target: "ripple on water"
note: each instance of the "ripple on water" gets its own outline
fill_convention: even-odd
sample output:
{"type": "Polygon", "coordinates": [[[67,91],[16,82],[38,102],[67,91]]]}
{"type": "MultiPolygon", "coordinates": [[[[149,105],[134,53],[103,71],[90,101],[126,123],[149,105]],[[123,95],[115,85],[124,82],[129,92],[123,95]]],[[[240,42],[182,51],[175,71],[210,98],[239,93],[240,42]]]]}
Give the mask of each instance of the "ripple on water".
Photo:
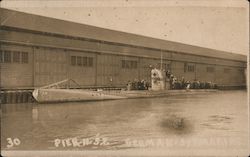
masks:
{"type": "Polygon", "coordinates": [[[201,125],[209,129],[222,130],[230,130],[230,125],[232,122],[234,118],[232,116],[220,115],[213,115],[209,116],[207,120],[203,123],[201,123],[201,125]]]}

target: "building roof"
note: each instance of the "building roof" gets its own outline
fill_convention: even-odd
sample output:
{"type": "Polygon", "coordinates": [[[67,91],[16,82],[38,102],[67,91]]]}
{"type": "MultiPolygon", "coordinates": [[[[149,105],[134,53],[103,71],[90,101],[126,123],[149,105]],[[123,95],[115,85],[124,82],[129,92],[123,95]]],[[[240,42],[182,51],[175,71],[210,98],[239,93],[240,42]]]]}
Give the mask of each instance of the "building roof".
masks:
{"type": "Polygon", "coordinates": [[[0,8],[0,18],[1,26],[19,29],[35,31],[46,33],[50,33],[54,34],[70,36],[104,41],[129,45],[152,48],[189,54],[220,58],[234,60],[243,61],[247,62],[247,57],[244,55],[236,54],[218,50],[185,44],[176,42],[159,39],[144,36],[128,33],[106,29],[98,27],[61,20],[37,15],[30,14],[12,10],[0,8]]]}

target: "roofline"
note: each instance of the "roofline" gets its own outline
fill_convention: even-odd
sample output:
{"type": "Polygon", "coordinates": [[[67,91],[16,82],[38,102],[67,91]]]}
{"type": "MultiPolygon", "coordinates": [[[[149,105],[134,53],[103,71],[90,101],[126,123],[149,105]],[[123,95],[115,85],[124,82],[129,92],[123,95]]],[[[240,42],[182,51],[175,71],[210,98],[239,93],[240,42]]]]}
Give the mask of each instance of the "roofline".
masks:
{"type": "MultiPolygon", "coordinates": [[[[44,32],[31,30],[27,30],[18,28],[6,27],[5,26],[1,28],[4,30],[12,30],[22,32],[26,32],[34,34],[45,35],[50,36],[63,38],[68,39],[79,40],[91,42],[96,42],[108,44],[113,45],[125,46],[129,47],[145,49],[151,50],[164,52],[167,53],[173,53],[189,55],[204,57],[204,56],[204,55],[193,54],[182,52],[173,51],[162,49],[153,48],[149,47],[140,46],[127,44],[123,43],[119,43],[107,41],[100,40],[94,39],[85,38],[81,37],[78,37],[66,35],[53,33],[44,32]]],[[[233,61],[240,62],[245,62],[247,61],[247,57],[246,60],[232,59],[223,58],[211,56],[206,56],[205,57],[209,58],[220,59],[221,59],[233,61]]],[[[236,54],[234,55],[238,55],[240,54],[236,54]]]]}
{"type": "Polygon", "coordinates": [[[24,29],[12,26],[13,27],[7,26],[6,26],[1,23],[1,28],[9,28],[17,30],[36,32],[36,33],[43,34],[51,35],[55,36],[55,35],[66,38],[72,38],[80,40],[84,39],[88,41],[102,42],[110,44],[122,45],[125,46],[145,48],[153,50],[161,51],[170,52],[180,53],[189,55],[202,56],[214,58],[221,58],[226,60],[243,61],[247,62],[247,55],[218,50],[214,49],[197,46],[178,42],[160,39],[155,38],[136,34],[121,31],[113,30],[85,24],[69,21],[64,20],[51,17],[48,17],[39,15],[31,14],[19,11],[4,8],[0,8],[0,10],[6,10],[10,12],[14,12],[23,14],[28,15],[30,15],[47,19],[55,20],[68,23],[73,23],[71,24],[86,26],[94,28],[101,30],[105,30],[110,31],[117,33],[121,33],[132,36],[142,38],[146,38],[150,40],[156,40],[163,42],[167,42],[173,44],[177,44],[185,46],[190,46],[194,48],[205,49],[203,50],[214,51],[220,53],[225,53],[229,55],[234,55],[239,57],[243,57],[240,59],[233,59],[232,60],[233,56],[227,57],[229,58],[218,57],[214,57],[210,55],[198,54],[180,51],[177,51],[159,48],[150,47],[133,44],[124,43],[120,42],[115,42],[106,40],[90,38],[85,37],[68,35],[61,33],[62,34],[51,32],[46,32],[39,30],[24,29]],[[246,59],[241,59],[244,57],[246,59]]]}

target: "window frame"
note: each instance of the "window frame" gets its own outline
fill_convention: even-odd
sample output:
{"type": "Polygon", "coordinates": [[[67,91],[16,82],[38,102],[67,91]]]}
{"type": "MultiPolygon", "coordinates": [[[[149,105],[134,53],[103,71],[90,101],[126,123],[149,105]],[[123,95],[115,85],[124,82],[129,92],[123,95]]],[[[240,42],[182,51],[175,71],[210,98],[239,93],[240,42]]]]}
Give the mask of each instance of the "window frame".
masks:
{"type": "Polygon", "coordinates": [[[21,63],[29,63],[29,57],[28,52],[21,52],[21,63]]]}
{"type": "Polygon", "coordinates": [[[77,65],[76,62],[76,56],[72,56],[70,57],[71,59],[71,66],[76,66],[77,65]]]}
{"type": "Polygon", "coordinates": [[[2,51],[4,52],[3,55],[3,63],[11,63],[12,61],[12,55],[11,51],[5,50],[6,51],[2,51]],[[10,54],[9,55],[7,58],[6,54],[10,54]],[[7,60],[8,58],[8,62],[7,60]]]}
{"type": "Polygon", "coordinates": [[[4,51],[0,50],[0,63],[3,63],[3,52],[4,51]]]}
{"type": "Polygon", "coordinates": [[[81,56],[77,56],[76,62],[77,66],[83,66],[83,58],[81,56]]]}
{"type": "Polygon", "coordinates": [[[84,56],[83,58],[82,56],[82,66],[84,66],[84,67],[88,66],[88,57],[84,56]]]}
{"type": "Polygon", "coordinates": [[[214,67],[208,66],[207,65],[206,70],[208,73],[214,73],[215,69],[214,67]]]}
{"type": "Polygon", "coordinates": [[[121,60],[121,68],[124,69],[137,69],[138,67],[138,61],[134,60],[123,60],[125,59],[121,60]]]}
{"type": "Polygon", "coordinates": [[[93,57],[87,57],[87,66],[89,67],[93,67],[94,63],[93,57]]]}
{"type": "Polygon", "coordinates": [[[187,72],[195,72],[195,65],[187,65],[187,72]]]}
{"type": "Polygon", "coordinates": [[[12,59],[13,63],[21,63],[21,52],[19,51],[13,51],[12,59]],[[17,56],[16,57],[16,55],[17,55],[17,56]]]}

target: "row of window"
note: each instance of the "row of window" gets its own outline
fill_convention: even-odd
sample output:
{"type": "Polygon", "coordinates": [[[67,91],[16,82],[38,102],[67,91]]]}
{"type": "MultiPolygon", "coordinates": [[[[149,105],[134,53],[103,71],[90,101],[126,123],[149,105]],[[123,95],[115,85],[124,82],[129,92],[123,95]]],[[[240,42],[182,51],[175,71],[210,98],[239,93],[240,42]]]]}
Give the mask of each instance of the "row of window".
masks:
{"type": "MultiPolygon", "coordinates": [[[[195,65],[188,65],[186,62],[184,65],[184,72],[194,72],[195,70],[195,65]]],[[[211,73],[213,73],[215,70],[215,68],[213,67],[206,67],[206,72],[211,73]]],[[[232,70],[230,68],[224,68],[224,73],[228,73],[232,70]]]]}
{"type": "MultiPolygon", "coordinates": [[[[29,61],[29,57],[28,52],[15,51],[11,51],[3,50],[5,51],[0,51],[0,62],[3,63],[28,63],[29,61]]],[[[74,66],[80,66],[93,67],[93,57],[72,56],[71,56],[71,65],[74,66]]],[[[136,69],[138,64],[137,61],[129,60],[122,60],[122,68],[127,69],[136,69]]],[[[195,70],[195,65],[191,65],[186,63],[184,65],[184,72],[194,72],[195,70]]],[[[212,73],[216,70],[215,69],[214,67],[207,67],[206,70],[207,72],[212,73]]],[[[229,68],[224,68],[224,73],[228,73],[232,70],[229,68]]],[[[170,64],[168,64],[167,67],[170,68],[170,64]]]]}
{"type": "Polygon", "coordinates": [[[14,51],[9,51],[3,50],[5,51],[0,51],[0,62],[3,63],[28,63],[29,59],[29,57],[28,52],[14,51]]]}
{"type": "Polygon", "coordinates": [[[184,66],[184,72],[194,72],[195,71],[195,67],[196,66],[192,65],[185,63],[184,66]]]}
{"type": "Polygon", "coordinates": [[[137,67],[137,61],[129,60],[122,60],[122,68],[127,69],[136,69],[137,67]]]}
{"type": "Polygon", "coordinates": [[[214,67],[208,67],[206,68],[207,72],[210,72],[211,73],[215,71],[214,67]]]}
{"type": "Polygon", "coordinates": [[[93,67],[93,57],[89,57],[75,56],[71,56],[71,65],[74,66],[82,66],[89,67],[93,67]]]}
{"type": "Polygon", "coordinates": [[[171,70],[171,65],[168,63],[158,63],[156,67],[158,68],[162,68],[166,70],[171,70]]]}
{"type": "Polygon", "coordinates": [[[194,72],[195,70],[195,66],[193,65],[188,65],[187,67],[187,71],[190,72],[194,72]]]}

